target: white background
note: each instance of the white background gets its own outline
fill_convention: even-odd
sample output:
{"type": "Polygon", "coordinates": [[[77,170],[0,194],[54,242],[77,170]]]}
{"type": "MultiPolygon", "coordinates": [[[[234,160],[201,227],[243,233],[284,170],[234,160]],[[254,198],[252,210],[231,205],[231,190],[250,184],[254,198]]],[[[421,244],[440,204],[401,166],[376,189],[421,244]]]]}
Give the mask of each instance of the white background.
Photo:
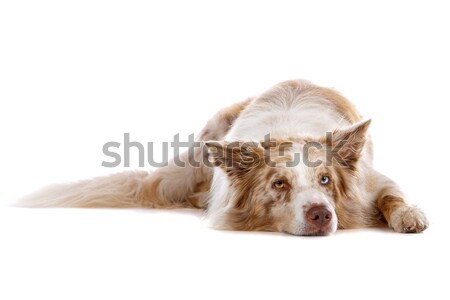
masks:
{"type": "Polygon", "coordinates": [[[0,99],[1,163],[0,202],[6,206],[0,209],[0,299],[225,299],[236,298],[323,299],[394,299],[449,298],[447,271],[450,267],[447,223],[449,204],[448,185],[448,118],[450,53],[449,38],[450,21],[445,1],[308,1],[221,1],[159,1],[2,1],[0,5],[0,99]],[[123,142],[123,133],[129,132],[133,140],[155,142],[155,147],[179,133],[183,137],[200,130],[208,118],[221,107],[262,92],[278,82],[295,78],[304,78],[325,86],[335,87],[356,104],[363,116],[373,119],[371,131],[375,145],[376,167],[399,182],[412,202],[424,208],[432,225],[423,235],[403,235],[380,229],[342,231],[330,237],[308,238],[269,233],[218,232],[207,228],[199,212],[183,211],[129,210],[23,209],[6,207],[11,201],[44,185],[123,171],[123,166],[112,169],[100,167],[103,160],[102,145],[109,141],[123,142]]]}

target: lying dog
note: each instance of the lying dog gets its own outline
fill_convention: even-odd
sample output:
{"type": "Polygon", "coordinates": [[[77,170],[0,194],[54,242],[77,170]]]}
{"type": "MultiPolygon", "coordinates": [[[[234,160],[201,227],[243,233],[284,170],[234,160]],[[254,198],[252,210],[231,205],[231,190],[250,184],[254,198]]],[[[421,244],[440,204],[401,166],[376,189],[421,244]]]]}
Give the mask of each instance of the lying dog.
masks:
{"type": "Polygon", "coordinates": [[[421,232],[427,228],[428,222],[422,210],[407,204],[403,195],[395,183],[372,168],[372,145],[367,133],[370,121],[363,121],[351,103],[334,90],[317,86],[302,80],[282,82],[261,95],[233,105],[218,112],[206,125],[199,135],[202,147],[192,148],[168,165],[153,172],[125,172],[76,183],[50,187],[21,200],[18,205],[30,207],[103,207],[200,208],[205,209],[212,226],[220,229],[278,231],[298,235],[324,235],[334,232],[338,228],[355,228],[388,224],[395,232],[421,232]],[[202,162],[194,166],[190,161],[202,162]]]}

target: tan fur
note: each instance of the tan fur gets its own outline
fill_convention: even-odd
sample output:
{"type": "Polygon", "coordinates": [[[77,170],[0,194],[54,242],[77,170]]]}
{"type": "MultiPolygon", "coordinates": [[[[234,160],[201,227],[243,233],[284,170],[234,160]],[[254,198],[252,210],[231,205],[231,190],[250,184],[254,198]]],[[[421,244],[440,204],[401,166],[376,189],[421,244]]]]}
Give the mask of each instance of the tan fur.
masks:
{"type": "Polygon", "coordinates": [[[380,191],[376,201],[376,205],[391,228],[398,232],[411,233],[424,231],[428,226],[428,221],[423,213],[417,208],[408,205],[400,192],[396,190],[396,187],[386,187],[380,191]]]}
{"type": "MultiPolygon", "coordinates": [[[[224,169],[229,175],[231,179],[231,186],[235,192],[230,200],[232,208],[227,214],[225,229],[243,230],[276,231],[279,226],[280,218],[272,215],[270,211],[273,206],[282,204],[290,201],[290,194],[288,189],[278,190],[274,190],[268,182],[272,183],[275,178],[291,181],[292,174],[287,170],[283,168],[273,168],[268,166],[265,162],[264,148],[260,146],[247,147],[243,150],[230,153],[234,158],[238,162],[244,161],[252,163],[243,168],[235,166],[227,167],[225,163],[220,164],[220,167],[224,169]],[[251,160],[244,159],[251,157],[251,160]]],[[[279,165],[290,159],[289,157],[275,157],[274,162],[279,165]]],[[[280,145],[286,143],[277,141],[277,146],[271,149],[272,153],[278,152],[280,145]]],[[[216,161],[224,159],[219,157],[215,157],[216,161]]]]}
{"type": "Polygon", "coordinates": [[[347,120],[351,123],[356,123],[362,120],[361,116],[359,114],[353,104],[340,94],[336,91],[328,88],[316,87],[313,92],[314,93],[323,97],[327,99],[334,104],[338,112],[347,120]]]}
{"type": "Polygon", "coordinates": [[[356,123],[361,121],[361,117],[352,103],[349,101],[338,92],[330,88],[320,87],[311,83],[306,81],[291,80],[280,83],[270,91],[256,100],[266,102],[271,102],[275,98],[288,98],[288,94],[290,96],[297,94],[319,96],[329,101],[342,116],[351,123],[356,123]],[[275,97],[276,94],[282,94],[282,97],[275,97]]]}
{"type": "MultiPolygon", "coordinates": [[[[208,141],[223,141],[225,137],[238,118],[251,110],[255,113],[264,108],[264,104],[273,103],[285,107],[291,107],[299,96],[317,99],[328,109],[335,111],[349,124],[355,125],[345,130],[335,129],[334,136],[339,140],[345,140],[349,143],[340,152],[344,162],[325,167],[321,166],[308,170],[309,177],[318,179],[325,175],[331,177],[331,183],[324,187],[314,182],[314,188],[320,190],[333,199],[333,206],[337,216],[339,228],[353,228],[378,225],[386,223],[397,232],[420,232],[427,228],[428,222],[424,214],[417,208],[408,205],[398,187],[392,180],[373,170],[371,165],[372,144],[367,132],[370,122],[360,123],[361,117],[352,104],[339,93],[331,89],[317,86],[305,81],[296,80],[280,83],[259,97],[251,98],[221,110],[208,122],[199,135],[198,140],[206,142],[206,146],[210,147],[208,141]]],[[[226,203],[230,208],[225,214],[225,220],[222,224],[222,229],[248,230],[285,231],[285,221],[294,218],[294,212],[284,209],[286,203],[291,203],[294,192],[299,192],[294,172],[283,166],[294,158],[287,153],[295,146],[300,147],[308,142],[314,142],[333,147],[325,137],[310,137],[291,135],[280,139],[274,139],[275,147],[270,148],[270,158],[276,165],[270,166],[266,165],[268,145],[262,143],[235,150],[226,149],[221,153],[210,153],[210,158],[223,168],[230,181],[231,193],[226,203]],[[286,183],[281,190],[273,187],[274,180],[281,180],[286,183]],[[230,156],[236,160],[228,165],[230,156]]],[[[175,208],[181,207],[205,209],[209,207],[211,183],[214,169],[203,164],[199,167],[177,167],[172,160],[168,166],[152,172],[125,172],[75,183],[52,186],[22,199],[16,205],[30,207],[130,207],[175,208]]],[[[201,161],[204,155],[203,149],[197,148],[194,152],[195,161],[201,161]]],[[[324,158],[324,150],[318,150],[310,153],[317,158],[324,158]]],[[[181,161],[187,162],[189,158],[187,152],[181,155],[181,161]]]]}
{"type": "MultiPolygon", "coordinates": [[[[280,150],[281,147],[286,148],[292,147],[292,141],[280,140],[274,140],[270,153],[270,160],[276,164],[271,168],[265,161],[264,151],[262,147],[252,147],[252,160],[244,160],[253,162],[251,166],[247,166],[242,170],[231,167],[227,169],[224,163],[224,158],[214,158],[222,161],[221,167],[228,172],[231,179],[231,184],[235,192],[230,201],[235,208],[228,213],[227,220],[227,225],[236,230],[272,230],[280,227],[280,223],[288,217],[285,213],[282,218],[273,218],[268,208],[277,204],[289,202],[292,194],[288,191],[283,193],[282,203],[280,200],[280,193],[274,193],[272,189],[268,188],[275,178],[284,179],[288,182],[295,182],[293,173],[287,168],[282,167],[287,161],[291,161],[292,157],[288,155],[279,156],[275,154],[285,152],[280,150]]],[[[311,169],[319,176],[325,174],[330,175],[333,179],[332,185],[326,187],[330,195],[337,201],[334,203],[339,222],[339,228],[356,228],[379,225],[374,220],[374,214],[370,206],[366,205],[358,192],[357,182],[354,169],[336,164],[332,167],[326,167],[322,166],[316,169],[311,169]]],[[[312,159],[320,159],[325,160],[325,154],[323,150],[313,152],[312,159]]],[[[243,161],[242,152],[233,152],[235,162],[243,161]]],[[[249,151],[244,151],[248,155],[249,151]]],[[[317,142],[322,141],[318,138],[317,142]]],[[[368,122],[365,126],[366,130],[368,122]]]]}
{"type": "MultiPolygon", "coordinates": [[[[82,207],[86,208],[95,207],[142,207],[147,197],[147,191],[152,188],[157,181],[153,174],[143,171],[136,172],[130,171],[107,176],[94,178],[89,180],[85,180],[74,183],[60,184],[47,187],[36,193],[19,200],[15,205],[29,207],[82,207]]],[[[151,207],[160,207],[158,199],[155,197],[151,207]]]]}

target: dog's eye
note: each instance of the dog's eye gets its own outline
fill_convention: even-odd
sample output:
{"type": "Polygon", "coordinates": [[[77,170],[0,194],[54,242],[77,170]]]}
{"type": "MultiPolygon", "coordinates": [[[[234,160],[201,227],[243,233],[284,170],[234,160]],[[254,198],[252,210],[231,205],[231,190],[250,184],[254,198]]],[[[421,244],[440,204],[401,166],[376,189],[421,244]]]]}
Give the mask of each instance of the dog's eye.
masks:
{"type": "Polygon", "coordinates": [[[320,183],[323,185],[327,185],[329,183],[330,179],[328,176],[322,176],[320,180],[320,183]]]}
{"type": "Polygon", "coordinates": [[[273,187],[279,190],[285,189],[289,186],[287,184],[284,180],[278,179],[273,182],[273,187]]]}

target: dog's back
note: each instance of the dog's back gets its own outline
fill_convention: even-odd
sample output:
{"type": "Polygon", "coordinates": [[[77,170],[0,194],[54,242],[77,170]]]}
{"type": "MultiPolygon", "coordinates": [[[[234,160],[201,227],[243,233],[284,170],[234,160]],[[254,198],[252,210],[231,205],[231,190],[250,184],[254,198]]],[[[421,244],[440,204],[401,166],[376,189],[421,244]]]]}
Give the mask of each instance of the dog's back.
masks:
{"type": "Polygon", "coordinates": [[[337,92],[333,90],[317,86],[305,80],[291,80],[279,84],[257,97],[243,110],[226,135],[225,140],[242,140],[247,141],[251,140],[258,141],[263,140],[265,135],[269,134],[274,138],[284,138],[298,136],[320,136],[327,132],[331,132],[338,128],[347,126],[359,122],[361,118],[351,103],[337,92]]]}

